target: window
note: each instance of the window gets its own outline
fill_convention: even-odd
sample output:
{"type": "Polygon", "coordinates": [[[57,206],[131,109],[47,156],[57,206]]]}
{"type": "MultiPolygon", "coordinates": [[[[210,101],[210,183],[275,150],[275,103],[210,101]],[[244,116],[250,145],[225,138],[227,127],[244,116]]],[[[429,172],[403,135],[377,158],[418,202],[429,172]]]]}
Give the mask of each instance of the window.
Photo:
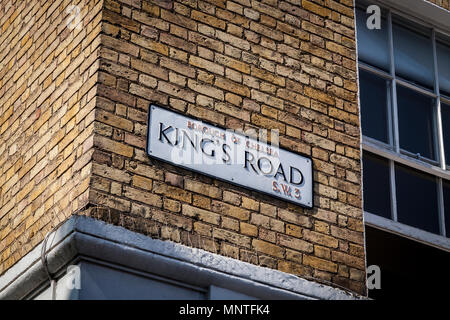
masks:
{"type": "Polygon", "coordinates": [[[438,199],[437,189],[438,190],[436,177],[426,174],[403,165],[396,164],[395,169],[398,221],[433,233],[439,234],[438,199]]]}
{"type": "Polygon", "coordinates": [[[379,216],[438,235],[450,237],[450,36],[444,31],[417,21],[393,10],[382,10],[381,29],[370,30],[365,24],[370,15],[365,12],[370,3],[361,2],[357,2],[356,17],[361,117],[361,123],[363,138],[363,183],[364,211],[379,216]]]}
{"type": "Polygon", "coordinates": [[[389,82],[382,78],[365,71],[362,69],[359,75],[360,81],[360,92],[361,106],[363,109],[361,113],[362,129],[364,135],[389,144],[388,106],[389,100],[388,90],[389,82]]]}
{"type": "MultiPolygon", "coordinates": [[[[366,28],[366,23],[367,17],[365,11],[357,8],[356,13],[356,22],[358,34],[359,52],[358,51],[359,60],[389,72],[390,68],[389,53],[389,36],[387,28],[385,28],[370,30],[366,28]]],[[[382,25],[386,25],[387,22],[384,16],[382,20],[382,25]]]]}
{"type": "Polygon", "coordinates": [[[364,206],[365,210],[387,218],[391,218],[390,180],[390,173],[389,162],[388,160],[373,154],[364,151],[363,164],[363,168],[364,172],[363,177],[364,181],[363,182],[364,206]]]}
{"type": "Polygon", "coordinates": [[[434,71],[433,48],[431,38],[431,32],[419,32],[419,28],[412,26],[411,29],[405,26],[407,24],[394,15],[392,24],[393,40],[393,46],[395,66],[395,73],[397,77],[425,87],[432,90],[434,89],[434,71]]]}
{"type": "Polygon", "coordinates": [[[448,44],[450,41],[447,39],[447,45],[440,41],[444,41],[445,40],[438,39],[436,46],[437,46],[437,61],[439,73],[439,77],[440,91],[441,95],[446,95],[444,96],[450,97],[450,47],[448,44]]]}
{"type": "Polygon", "coordinates": [[[445,156],[447,167],[450,167],[450,104],[446,104],[444,102],[441,106],[442,117],[443,131],[443,136],[445,152],[445,156]]]}
{"type": "Polygon", "coordinates": [[[436,160],[434,134],[437,130],[434,126],[434,107],[435,103],[434,99],[411,89],[397,85],[397,101],[400,148],[414,154],[419,158],[423,157],[427,159],[436,160]]]}
{"type": "Polygon", "coordinates": [[[447,230],[447,237],[449,237],[450,235],[450,181],[444,181],[443,186],[444,196],[445,216],[445,230],[447,230]]]}

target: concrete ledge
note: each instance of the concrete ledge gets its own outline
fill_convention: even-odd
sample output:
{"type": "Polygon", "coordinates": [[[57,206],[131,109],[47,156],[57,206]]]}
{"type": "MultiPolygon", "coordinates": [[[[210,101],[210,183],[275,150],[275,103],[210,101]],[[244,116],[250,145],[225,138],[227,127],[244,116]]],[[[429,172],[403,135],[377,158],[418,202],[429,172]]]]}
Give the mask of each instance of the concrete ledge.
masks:
{"type": "MultiPolygon", "coordinates": [[[[168,241],[156,240],[120,227],[82,216],[73,216],[54,232],[49,238],[47,245],[47,259],[50,271],[61,275],[67,266],[76,259],[90,258],[126,267],[138,271],[181,282],[185,284],[208,289],[211,285],[235,291],[250,296],[262,299],[355,299],[363,298],[342,290],[297,277],[283,272],[262,267],[168,241]]],[[[0,299],[22,299],[49,281],[40,259],[42,243],[0,277],[0,299]]]]}
{"type": "Polygon", "coordinates": [[[445,32],[450,32],[450,21],[449,16],[450,12],[442,7],[427,1],[423,0],[371,0],[370,2],[374,4],[379,4],[384,7],[393,9],[401,13],[407,14],[420,19],[427,24],[433,25],[439,29],[445,32]]]}

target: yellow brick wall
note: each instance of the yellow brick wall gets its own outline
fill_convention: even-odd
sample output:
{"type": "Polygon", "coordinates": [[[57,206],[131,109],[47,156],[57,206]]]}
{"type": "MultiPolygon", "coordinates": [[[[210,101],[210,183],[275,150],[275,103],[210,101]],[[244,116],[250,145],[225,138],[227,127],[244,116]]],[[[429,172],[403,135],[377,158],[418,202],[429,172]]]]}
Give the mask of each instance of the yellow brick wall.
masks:
{"type": "Polygon", "coordinates": [[[102,2],[97,0],[62,1],[33,0],[21,1],[1,0],[0,5],[0,275],[39,243],[50,229],[87,204],[90,168],[90,160],[92,153],[96,89],[99,49],[99,39],[102,2]],[[66,27],[69,15],[66,11],[70,4],[79,5],[81,28],[72,30],[66,27]]]}
{"type": "Polygon", "coordinates": [[[0,35],[0,63],[7,66],[0,69],[0,111],[11,114],[1,118],[0,171],[1,175],[0,274],[38,243],[54,221],[60,221],[75,212],[95,217],[153,237],[182,243],[259,265],[338,285],[365,295],[365,265],[360,174],[360,137],[357,93],[353,7],[353,0],[228,1],[224,0],[104,0],[102,13],[93,0],[81,7],[84,13],[82,36],[68,32],[66,48],[61,47],[60,33],[66,32],[61,25],[67,1],[61,2],[60,15],[55,15],[56,23],[30,24],[27,10],[37,11],[34,15],[51,10],[41,5],[8,7],[0,11],[0,26],[12,35],[0,35]],[[150,102],[230,128],[240,130],[252,128],[279,129],[281,147],[312,156],[314,166],[315,209],[310,210],[148,158],[145,149],[148,109],[150,102]],[[48,55],[33,62],[36,32],[30,33],[32,43],[26,58],[14,59],[4,40],[18,38],[11,46],[24,37],[15,26],[28,23],[34,28],[48,29],[43,39],[48,55]],[[69,55],[68,67],[77,76],[55,75],[69,55]],[[40,61],[56,68],[38,76],[40,61]],[[32,72],[21,72],[21,66],[28,63],[33,66],[32,72]],[[58,96],[56,92],[66,83],[68,87],[58,96]],[[54,85],[56,89],[44,94],[46,88],[54,85]],[[28,173],[21,174],[21,168],[30,168],[28,173]]]}
{"type": "Polygon", "coordinates": [[[102,44],[94,143],[92,190],[89,194],[91,203],[103,205],[113,210],[93,210],[91,215],[158,238],[167,239],[287,272],[332,282],[364,294],[364,244],[361,202],[360,173],[360,146],[352,1],[252,1],[248,0],[120,1],[107,0],[103,15],[102,44]],[[166,164],[149,158],[145,151],[147,114],[150,103],[156,103],[228,128],[243,130],[254,127],[280,130],[282,147],[309,155],[314,159],[314,187],[316,208],[309,210],[166,164]]]}

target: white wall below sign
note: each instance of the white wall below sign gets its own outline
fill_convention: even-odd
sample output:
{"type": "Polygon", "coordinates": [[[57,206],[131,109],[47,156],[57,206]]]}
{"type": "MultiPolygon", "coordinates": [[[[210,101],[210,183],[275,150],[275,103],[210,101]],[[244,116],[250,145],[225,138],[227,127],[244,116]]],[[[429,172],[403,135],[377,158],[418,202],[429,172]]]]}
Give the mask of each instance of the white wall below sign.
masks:
{"type": "Polygon", "coordinates": [[[226,130],[163,108],[152,105],[149,112],[147,152],[150,156],[194,171],[286,200],[309,208],[313,207],[313,186],[312,163],[311,159],[266,143],[230,130],[226,130]]]}

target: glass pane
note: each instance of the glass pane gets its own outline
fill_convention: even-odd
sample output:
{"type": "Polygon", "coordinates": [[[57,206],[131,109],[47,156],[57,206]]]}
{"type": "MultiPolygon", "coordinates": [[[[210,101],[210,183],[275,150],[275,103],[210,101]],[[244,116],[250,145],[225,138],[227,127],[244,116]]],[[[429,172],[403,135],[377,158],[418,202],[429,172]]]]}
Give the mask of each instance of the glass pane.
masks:
{"type": "Polygon", "coordinates": [[[397,91],[399,126],[400,147],[405,150],[429,159],[436,160],[435,154],[434,125],[434,110],[435,100],[408,88],[398,85],[397,91]]]}
{"type": "Polygon", "coordinates": [[[362,129],[363,135],[373,138],[386,143],[389,143],[388,119],[388,103],[389,81],[386,80],[364,70],[360,70],[359,76],[360,78],[360,92],[361,114],[362,129]]]}
{"type": "Polygon", "coordinates": [[[433,49],[431,39],[397,24],[393,24],[394,57],[395,61],[396,75],[404,79],[431,89],[434,88],[434,70],[433,49]]]}
{"type": "Polygon", "coordinates": [[[441,114],[442,118],[443,134],[444,141],[445,157],[447,165],[448,166],[450,166],[450,105],[444,104],[442,102],[441,107],[441,114]]]}
{"type": "Polygon", "coordinates": [[[401,165],[396,165],[395,170],[398,221],[402,223],[428,231],[439,235],[438,200],[436,177],[428,175],[401,165]]]}
{"type": "Polygon", "coordinates": [[[387,218],[391,219],[391,206],[390,202],[391,200],[390,183],[389,164],[388,160],[367,152],[364,152],[363,157],[363,186],[364,208],[365,211],[371,213],[387,218]]]}
{"type": "Polygon", "coordinates": [[[450,46],[442,44],[437,41],[437,56],[438,64],[439,84],[441,93],[450,97],[450,46]]]}
{"type": "Polygon", "coordinates": [[[450,239],[450,181],[443,180],[443,191],[444,197],[445,217],[445,223],[446,237],[450,239]]]}
{"type": "Polygon", "coordinates": [[[364,10],[358,9],[356,11],[357,39],[359,60],[371,65],[377,67],[386,71],[390,71],[390,66],[388,32],[387,22],[386,19],[382,18],[381,25],[381,29],[375,29],[371,30],[367,28],[367,20],[370,16],[364,10]]]}

